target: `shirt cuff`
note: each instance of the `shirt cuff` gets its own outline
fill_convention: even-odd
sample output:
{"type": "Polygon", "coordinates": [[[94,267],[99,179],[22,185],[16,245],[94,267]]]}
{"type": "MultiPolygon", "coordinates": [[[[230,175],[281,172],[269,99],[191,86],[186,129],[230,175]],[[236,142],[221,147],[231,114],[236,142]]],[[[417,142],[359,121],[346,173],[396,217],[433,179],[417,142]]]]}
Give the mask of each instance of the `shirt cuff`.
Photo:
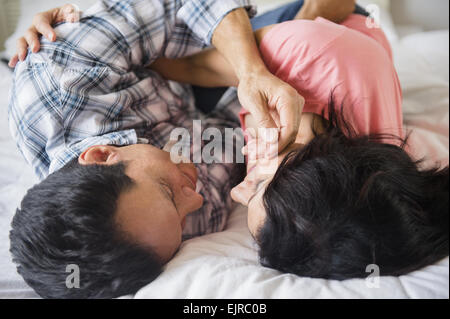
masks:
{"type": "Polygon", "coordinates": [[[248,11],[249,18],[253,18],[257,14],[257,10],[256,6],[252,4],[250,0],[187,0],[178,12],[177,17],[183,21],[196,35],[202,39],[206,46],[210,46],[214,32],[222,20],[231,12],[240,8],[244,8],[248,11]]]}

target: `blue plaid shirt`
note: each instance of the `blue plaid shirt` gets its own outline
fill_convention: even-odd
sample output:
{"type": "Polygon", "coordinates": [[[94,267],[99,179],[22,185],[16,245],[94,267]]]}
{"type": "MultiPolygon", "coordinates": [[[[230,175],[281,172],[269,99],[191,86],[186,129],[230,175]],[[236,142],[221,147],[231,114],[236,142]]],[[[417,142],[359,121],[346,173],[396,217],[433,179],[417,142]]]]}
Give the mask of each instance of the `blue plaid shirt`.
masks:
{"type": "MultiPolygon", "coordinates": [[[[252,17],[257,12],[248,0],[102,0],[84,13],[79,23],[61,24],[55,28],[59,39],[53,43],[42,39],[41,51],[36,54],[29,54],[26,60],[17,65],[10,97],[9,114],[10,129],[24,158],[33,168],[38,177],[42,179],[64,166],[88,148],[95,145],[131,145],[147,141],[153,145],[162,146],[169,140],[171,130],[176,127],[191,127],[193,119],[201,118],[195,107],[195,101],[190,87],[167,81],[154,72],[144,68],[160,57],[176,58],[192,54],[210,45],[213,32],[224,17],[234,9],[245,7],[252,17]]],[[[202,164],[199,168],[205,204],[201,212],[195,213],[188,218],[185,238],[221,230],[225,223],[225,210],[230,210],[231,202],[229,198],[231,165],[215,164],[206,166],[202,164]]],[[[205,127],[212,126],[220,128],[239,126],[236,115],[240,107],[235,93],[231,90],[221,102],[221,115],[204,121],[205,127]]]]}

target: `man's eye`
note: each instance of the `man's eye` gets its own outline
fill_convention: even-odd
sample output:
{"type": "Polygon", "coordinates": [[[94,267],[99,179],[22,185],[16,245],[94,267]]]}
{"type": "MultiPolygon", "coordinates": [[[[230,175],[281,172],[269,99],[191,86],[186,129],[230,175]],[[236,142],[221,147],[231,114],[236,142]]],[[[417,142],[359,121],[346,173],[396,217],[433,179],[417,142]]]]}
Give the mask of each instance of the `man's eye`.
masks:
{"type": "Polygon", "coordinates": [[[162,185],[165,191],[167,196],[173,201],[174,201],[174,194],[172,190],[168,184],[166,182],[162,181],[161,180],[161,185],[162,185]]]}
{"type": "Polygon", "coordinates": [[[174,194],[170,187],[168,186],[166,186],[167,192],[168,192],[168,196],[170,197],[173,202],[174,199],[174,194]]]}
{"type": "Polygon", "coordinates": [[[172,203],[177,212],[178,215],[179,213],[178,208],[175,202],[175,197],[174,193],[168,183],[163,180],[160,180],[160,182],[161,188],[165,189],[163,190],[168,198],[172,203]]]}

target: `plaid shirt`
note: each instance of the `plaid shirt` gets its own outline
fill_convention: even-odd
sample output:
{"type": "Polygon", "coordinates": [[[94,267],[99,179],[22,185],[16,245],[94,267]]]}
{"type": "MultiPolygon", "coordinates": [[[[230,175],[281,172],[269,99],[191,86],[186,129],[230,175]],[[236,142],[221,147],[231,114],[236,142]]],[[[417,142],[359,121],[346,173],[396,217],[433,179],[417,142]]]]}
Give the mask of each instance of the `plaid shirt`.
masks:
{"type": "MultiPolygon", "coordinates": [[[[42,39],[41,51],[36,54],[29,54],[26,60],[17,65],[10,97],[9,113],[10,129],[24,158],[33,167],[40,180],[61,168],[88,148],[95,145],[131,145],[143,142],[143,136],[153,145],[162,146],[167,142],[172,128],[192,126],[192,120],[200,118],[190,87],[166,81],[156,73],[144,68],[160,57],[175,58],[192,54],[210,45],[213,32],[224,17],[234,9],[245,7],[251,16],[257,13],[249,0],[102,0],[84,13],[79,23],[61,24],[55,28],[59,39],[53,43],[42,39]]],[[[224,164],[203,165],[199,165],[200,181],[204,186],[201,191],[205,198],[205,205],[201,212],[195,213],[188,218],[185,238],[191,237],[223,229],[226,211],[230,209],[229,184],[231,166],[224,164]]],[[[235,116],[239,106],[235,93],[231,90],[221,102],[223,114],[229,115],[206,120],[205,125],[236,127],[235,116]]]]}

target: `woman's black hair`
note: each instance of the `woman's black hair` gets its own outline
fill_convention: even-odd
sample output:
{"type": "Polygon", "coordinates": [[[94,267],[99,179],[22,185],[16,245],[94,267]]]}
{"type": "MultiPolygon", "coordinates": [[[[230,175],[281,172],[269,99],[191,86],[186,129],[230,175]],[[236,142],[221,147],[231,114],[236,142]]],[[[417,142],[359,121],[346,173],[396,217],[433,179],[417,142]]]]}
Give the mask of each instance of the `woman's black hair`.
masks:
{"type": "Polygon", "coordinates": [[[117,227],[114,216],[119,195],[133,187],[134,183],[125,173],[125,164],[118,164],[113,166],[97,165],[82,166],[76,159],[61,170],[52,174],[46,179],[28,191],[14,217],[10,234],[10,250],[19,273],[24,279],[42,298],[114,298],[134,293],[157,277],[162,272],[162,264],[157,256],[151,251],[132,242],[117,227]],[[79,275],[79,288],[76,280],[73,275],[79,275]]]}
{"type": "Polygon", "coordinates": [[[284,272],[309,277],[341,280],[367,277],[366,267],[373,264],[379,267],[381,275],[399,276],[432,264],[449,255],[449,168],[420,169],[421,161],[414,161],[405,150],[407,139],[386,135],[359,136],[344,117],[344,104],[338,110],[331,96],[327,113],[321,115],[327,119],[324,132],[316,134],[315,138],[303,148],[292,152],[286,156],[266,190],[263,199],[267,217],[256,237],[260,247],[259,254],[262,265],[284,272]],[[388,138],[393,143],[385,143],[388,138]]]}

